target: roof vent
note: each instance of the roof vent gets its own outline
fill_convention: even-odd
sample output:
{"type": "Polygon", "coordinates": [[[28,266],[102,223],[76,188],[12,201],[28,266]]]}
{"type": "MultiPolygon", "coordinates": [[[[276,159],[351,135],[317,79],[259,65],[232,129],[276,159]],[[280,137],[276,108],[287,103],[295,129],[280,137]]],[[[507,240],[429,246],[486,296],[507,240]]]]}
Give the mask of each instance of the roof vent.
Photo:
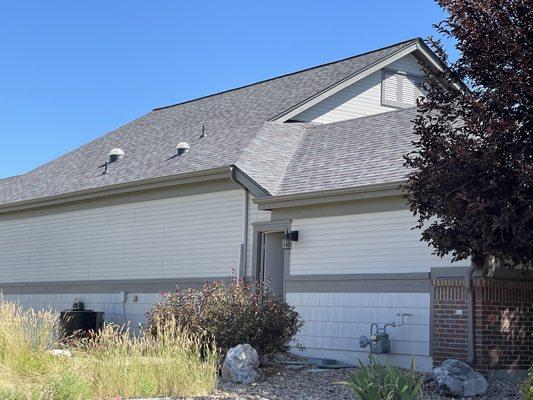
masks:
{"type": "Polygon", "coordinates": [[[125,154],[123,150],[119,148],[114,148],[108,153],[109,161],[107,162],[111,163],[120,159],[123,158],[125,154]]]}
{"type": "Polygon", "coordinates": [[[187,153],[190,149],[190,145],[186,142],[180,142],[176,147],[176,153],[178,156],[187,153]]]}

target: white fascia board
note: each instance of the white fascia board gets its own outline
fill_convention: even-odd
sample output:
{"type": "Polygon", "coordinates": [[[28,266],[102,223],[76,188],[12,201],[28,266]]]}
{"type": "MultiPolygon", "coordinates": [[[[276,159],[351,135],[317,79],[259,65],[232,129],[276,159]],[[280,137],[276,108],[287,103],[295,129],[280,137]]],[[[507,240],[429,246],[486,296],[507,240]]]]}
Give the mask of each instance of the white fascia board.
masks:
{"type": "MultiPolygon", "coordinates": [[[[427,45],[422,42],[416,42],[416,48],[420,55],[424,56],[421,61],[425,61],[429,63],[439,71],[443,71],[446,67],[440,59],[431,51],[427,45]]],[[[420,56],[416,58],[420,59],[420,56]]]]}
{"type": "Polygon", "coordinates": [[[312,192],[270,196],[266,197],[253,199],[253,202],[258,205],[259,210],[271,210],[275,209],[306,206],[350,201],[377,198],[403,196],[406,194],[400,188],[406,181],[404,180],[378,184],[372,184],[356,187],[340,189],[334,189],[312,192]]]}
{"type": "Polygon", "coordinates": [[[32,208],[43,207],[86,200],[114,195],[181,185],[217,180],[230,179],[230,167],[228,166],[193,172],[153,178],[138,181],[128,182],[93,188],[39,198],[32,199],[2,204],[0,206],[0,214],[10,212],[23,210],[32,208]]]}

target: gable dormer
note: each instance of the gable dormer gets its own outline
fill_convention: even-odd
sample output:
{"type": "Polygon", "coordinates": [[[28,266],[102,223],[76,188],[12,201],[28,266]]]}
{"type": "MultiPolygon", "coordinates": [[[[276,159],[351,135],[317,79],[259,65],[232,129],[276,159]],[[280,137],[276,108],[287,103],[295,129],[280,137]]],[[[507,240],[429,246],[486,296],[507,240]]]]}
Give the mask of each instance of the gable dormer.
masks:
{"type": "Polygon", "coordinates": [[[302,122],[330,123],[392,111],[401,108],[416,107],[416,98],[421,95],[421,86],[424,79],[424,73],[420,66],[418,58],[411,54],[407,54],[401,58],[366,76],[315,104],[291,118],[291,120],[302,122]]]}
{"type": "MultiPolygon", "coordinates": [[[[270,119],[271,122],[287,122],[291,121],[302,122],[328,123],[346,120],[393,111],[402,108],[416,107],[416,97],[420,94],[422,83],[426,78],[420,65],[422,65],[442,71],[447,67],[430,48],[425,44],[421,38],[416,38],[396,45],[394,49],[384,48],[367,54],[376,55],[386,49],[393,50],[384,53],[378,58],[363,66],[354,64],[352,73],[306,99],[270,119]]],[[[445,86],[451,85],[439,77],[439,82],[445,86]]],[[[341,63],[351,59],[356,60],[364,55],[360,55],[355,58],[351,58],[339,61],[341,63]]],[[[460,89],[460,84],[451,83],[455,87],[460,89]]]]}

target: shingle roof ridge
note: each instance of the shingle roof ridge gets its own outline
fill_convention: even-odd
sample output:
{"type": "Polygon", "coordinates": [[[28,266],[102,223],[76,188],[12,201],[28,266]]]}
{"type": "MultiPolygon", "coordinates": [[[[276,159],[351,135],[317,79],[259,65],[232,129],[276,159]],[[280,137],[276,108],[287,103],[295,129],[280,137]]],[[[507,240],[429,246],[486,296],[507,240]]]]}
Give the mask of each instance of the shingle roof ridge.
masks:
{"type": "Polygon", "coordinates": [[[196,98],[164,106],[154,108],[153,111],[158,111],[197,101],[231,92],[257,85],[278,79],[308,71],[330,65],[342,62],[363,56],[397,46],[406,45],[409,43],[422,40],[420,37],[417,37],[399,42],[376,49],[348,57],[338,60],[328,62],[296,71],[269,78],[256,82],[210,94],[196,98]]]}

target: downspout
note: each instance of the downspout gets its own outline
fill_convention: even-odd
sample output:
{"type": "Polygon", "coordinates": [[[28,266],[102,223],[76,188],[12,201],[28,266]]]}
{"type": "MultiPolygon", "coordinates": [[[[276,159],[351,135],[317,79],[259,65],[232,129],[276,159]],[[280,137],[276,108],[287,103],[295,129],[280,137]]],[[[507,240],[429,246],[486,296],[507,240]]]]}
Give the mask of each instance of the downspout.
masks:
{"type": "Polygon", "coordinates": [[[247,244],[248,240],[248,224],[249,216],[248,209],[249,195],[249,191],[244,187],[244,193],[243,216],[243,235],[241,247],[242,255],[242,261],[241,263],[239,277],[245,278],[246,272],[248,248],[247,244]]]}
{"type": "Polygon", "coordinates": [[[467,344],[467,364],[473,367],[476,359],[475,354],[475,342],[474,338],[475,334],[474,329],[475,329],[474,320],[474,289],[472,279],[474,273],[477,269],[472,264],[468,270],[465,276],[464,284],[467,296],[467,333],[468,337],[467,344]]]}
{"type": "Polygon", "coordinates": [[[242,213],[242,219],[243,223],[242,230],[242,242],[240,246],[240,254],[239,261],[238,278],[244,278],[246,274],[247,255],[248,249],[247,250],[248,232],[248,225],[249,215],[248,211],[249,195],[249,190],[245,187],[235,179],[235,167],[231,165],[230,170],[230,174],[229,176],[231,181],[243,187],[244,191],[244,195],[242,213]]]}

